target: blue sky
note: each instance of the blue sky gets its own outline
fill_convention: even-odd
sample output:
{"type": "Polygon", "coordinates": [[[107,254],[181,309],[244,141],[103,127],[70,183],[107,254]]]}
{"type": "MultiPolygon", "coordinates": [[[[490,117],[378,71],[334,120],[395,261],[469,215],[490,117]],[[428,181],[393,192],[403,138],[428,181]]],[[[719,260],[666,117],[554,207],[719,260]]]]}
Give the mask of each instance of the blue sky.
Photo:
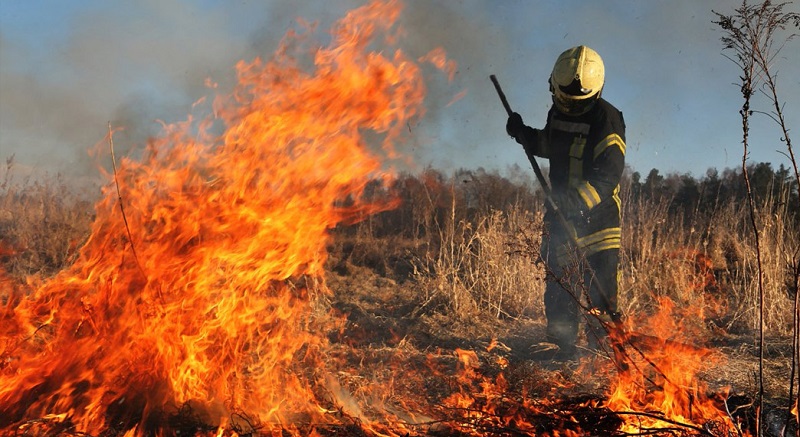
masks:
{"type": "MultiPolygon", "coordinates": [[[[607,79],[604,96],[623,111],[627,124],[627,163],[645,175],[651,168],[703,176],[708,168],[739,167],[742,155],[737,66],[723,56],[713,10],[727,14],[742,3],[738,0],[685,0],[663,1],[609,0],[597,2],[570,0],[546,1],[408,0],[399,24],[408,32],[402,48],[415,56],[441,45],[459,66],[455,81],[449,84],[434,76],[429,84],[428,115],[416,128],[415,163],[448,171],[459,168],[505,169],[515,164],[529,169],[523,150],[504,134],[505,115],[488,77],[497,75],[514,109],[532,126],[542,126],[550,101],[546,80],[559,52],[583,43],[597,50],[605,60],[607,79]],[[449,106],[444,105],[462,89],[466,97],[449,106]]],[[[19,167],[83,176],[94,172],[86,151],[103,138],[109,121],[127,128],[123,137],[115,137],[116,144],[136,144],[159,129],[155,120],[183,120],[193,102],[208,93],[203,83],[207,77],[222,82],[233,77],[233,66],[237,60],[269,55],[298,17],[319,22],[322,30],[361,1],[149,0],[5,0],[0,3],[0,159],[14,155],[19,167]]],[[[800,39],[789,43],[776,63],[789,127],[800,125],[800,39]]],[[[773,122],[762,116],[754,120],[750,160],[787,164],[786,149],[773,122]]],[[[757,109],[769,110],[763,101],[756,101],[757,109]]]]}

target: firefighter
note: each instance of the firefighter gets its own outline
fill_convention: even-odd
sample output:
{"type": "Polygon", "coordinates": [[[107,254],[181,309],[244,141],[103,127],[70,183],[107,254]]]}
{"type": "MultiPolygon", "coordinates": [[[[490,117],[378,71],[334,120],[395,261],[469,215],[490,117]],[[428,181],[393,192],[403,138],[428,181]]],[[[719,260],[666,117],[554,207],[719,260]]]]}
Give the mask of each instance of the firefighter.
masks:
{"type": "Polygon", "coordinates": [[[618,321],[617,304],[620,241],[621,237],[619,183],[624,168],[625,142],[625,124],[621,112],[601,97],[605,79],[603,62],[598,53],[583,45],[565,50],[557,59],[549,79],[552,102],[543,130],[526,126],[518,113],[512,113],[507,122],[506,132],[522,145],[530,161],[541,156],[549,161],[549,175],[553,201],[557,206],[557,212],[548,203],[544,219],[545,230],[542,240],[542,256],[547,265],[548,275],[544,299],[547,322],[547,342],[553,345],[551,359],[569,359],[575,357],[580,319],[587,320],[587,339],[590,347],[599,348],[608,333],[601,322],[618,321]],[[566,220],[558,219],[559,212],[566,220]]]}

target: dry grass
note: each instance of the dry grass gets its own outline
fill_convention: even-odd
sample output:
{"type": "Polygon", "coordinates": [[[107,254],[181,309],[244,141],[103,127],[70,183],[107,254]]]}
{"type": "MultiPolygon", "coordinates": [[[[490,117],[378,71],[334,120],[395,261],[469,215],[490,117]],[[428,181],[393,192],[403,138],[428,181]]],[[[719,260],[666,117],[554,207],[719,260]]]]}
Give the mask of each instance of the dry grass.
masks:
{"type": "MultiPolygon", "coordinates": [[[[626,202],[623,214],[623,279],[620,292],[620,302],[626,314],[652,311],[657,296],[669,297],[681,307],[697,309],[699,315],[729,332],[752,332],[758,328],[758,286],[754,235],[748,223],[747,209],[730,202],[715,211],[708,211],[691,223],[685,223],[681,214],[668,214],[668,200],[657,201],[626,202]]],[[[769,335],[789,336],[792,325],[792,261],[800,249],[800,232],[784,202],[769,196],[758,208],[764,212],[757,217],[761,237],[765,298],[765,326],[769,335]]]]}
{"type": "MultiPolygon", "coordinates": [[[[381,275],[400,281],[413,280],[420,292],[416,313],[439,312],[462,321],[479,315],[491,318],[542,318],[543,269],[536,263],[542,214],[532,194],[526,198],[516,193],[517,201],[498,209],[489,206],[471,209],[480,180],[470,185],[471,193],[465,193],[458,185],[427,174],[417,181],[406,179],[404,212],[380,215],[336,233],[330,250],[339,268],[348,263],[370,267],[381,275]]],[[[751,332],[758,327],[758,303],[754,240],[745,209],[728,202],[715,210],[693,215],[693,223],[684,223],[684,214],[669,213],[669,201],[632,200],[627,187],[623,187],[624,206],[623,217],[622,283],[620,289],[620,307],[627,315],[652,313],[660,296],[670,297],[679,307],[695,309],[709,323],[730,332],[751,332]]],[[[59,176],[43,181],[12,182],[13,164],[9,162],[0,183],[0,261],[7,272],[18,279],[31,275],[50,276],[70,263],[88,234],[92,218],[91,203],[81,194],[73,192],[59,176]]],[[[793,295],[791,265],[800,250],[800,233],[783,198],[767,197],[759,207],[758,223],[761,235],[765,298],[765,324],[769,335],[785,336],[791,332],[793,295]]],[[[495,191],[486,198],[499,197],[495,191]]]]}
{"type": "MultiPolygon", "coordinates": [[[[455,185],[426,175],[410,190],[410,179],[405,180],[407,220],[399,213],[376,216],[335,235],[331,256],[342,266],[348,262],[373,268],[380,274],[400,281],[413,280],[419,287],[418,313],[436,311],[463,321],[478,315],[494,318],[542,317],[543,270],[536,262],[542,214],[537,203],[526,197],[502,208],[468,209],[467,196],[455,185]]],[[[620,289],[620,308],[629,315],[653,312],[659,296],[669,297],[681,307],[700,309],[699,313],[714,325],[729,331],[754,331],[758,325],[758,303],[754,237],[748,225],[747,210],[729,202],[713,211],[697,213],[693,223],[684,222],[684,214],[669,213],[669,200],[633,200],[625,186],[623,220],[622,282],[620,289]]],[[[83,195],[73,192],[59,176],[43,181],[12,182],[10,161],[0,183],[0,259],[8,274],[20,278],[30,275],[50,276],[70,263],[88,234],[92,218],[91,204],[83,195]]],[[[791,262],[800,250],[800,233],[783,198],[767,197],[759,207],[758,222],[761,234],[765,297],[765,324],[769,335],[786,335],[791,332],[792,314],[791,262]]]]}
{"type": "Polygon", "coordinates": [[[30,180],[14,181],[12,164],[9,160],[4,173],[0,175],[0,261],[7,272],[16,277],[23,277],[31,275],[50,276],[71,263],[80,247],[88,236],[89,228],[93,219],[92,203],[83,195],[72,190],[63,179],[57,176],[42,180],[30,180]]]}
{"type": "Polygon", "coordinates": [[[443,308],[446,312],[462,320],[466,320],[480,314],[496,317],[510,317],[515,318],[527,315],[541,316],[543,312],[542,299],[544,286],[542,269],[531,258],[520,253],[520,247],[530,251],[529,242],[538,246],[538,241],[526,237],[541,230],[541,213],[532,213],[513,206],[507,211],[493,211],[488,215],[479,217],[475,223],[454,220],[454,214],[439,231],[438,250],[416,261],[418,267],[416,277],[424,296],[420,310],[430,306],[443,308]]]}
{"type": "MultiPolygon", "coordinates": [[[[457,184],[441,181],[416,184],[416,191],[399,210],[373,216],[356,225],[335,229],[330,247],[329,284],[336,294],[313,306],[322,315],[329,315],[331,308],[346,316],[334,339],[342,354],[355,353],[383,362],[380,354],[419,355],[431,350],[463,348],[488,351],[490,343],[517,362],[524,362],[535,339],[542,338],[544,273],[536,258],[542,225],[541,200],[532,195],[501,207],[472,208],[457,184]],[[365,350],[350,349],[352,344],[360,344],[365,350]]],[[[668,201],[633,201],[626,188],[623,192],[625,199],[620,308],[630,315],[648,314],[657,310],[658,297],[670,297],[677,305],[675,314],[695,314],[693,331],[718,339],[737,335],[745,341],[718,344],[719,351],[733,358],[732,364],[705,376],[717,386],[732,385],[741,388],[752,384],[753,345],[749,340],[758,324],[754,245],[745,210],[732,203],[696,217],[694,222],[685,223],[683,214],[670,214],[668,201]]],[[[3,244],[0,265],[20,282],[30,275],[50,276],[69,264],[88,235],[92,218],[91,205],[57,178],[44,182],[11,183],[7,175],[0,187],[0,234],[3,244]]],[[[787,398],[788,365],[786,339],[791,332],[792,303],[786,282],[791,278],[787,263],[798,252],[799,231],[779,199],[767,199],[759,210],[771,212],[759,215],[764,271],[766,322],[769,335],[782,340],[771,345],[766,375],[771,397],[787,398]]],[[[381,366],[382,375],[392,373],[381,366]]],[[[423,392],[414,387],[414,396],[423,392]]]]}

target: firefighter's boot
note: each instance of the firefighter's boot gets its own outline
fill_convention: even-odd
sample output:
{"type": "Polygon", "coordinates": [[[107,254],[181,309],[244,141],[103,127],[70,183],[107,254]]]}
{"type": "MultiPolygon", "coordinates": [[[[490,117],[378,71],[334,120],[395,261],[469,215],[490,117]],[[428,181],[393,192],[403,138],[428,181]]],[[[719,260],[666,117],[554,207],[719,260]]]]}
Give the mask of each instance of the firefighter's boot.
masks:
{"type": "Polygon", "coordinates": [[[586,331],[587,341],[587,346],[590,351],[601,353],[606,353],[611,351],[609,338],[610,330],[615,328],[620,321],[620,317],[618,313],[610,313],[593,307],[589,312],[587,319],[587,327],[586,331]]]}

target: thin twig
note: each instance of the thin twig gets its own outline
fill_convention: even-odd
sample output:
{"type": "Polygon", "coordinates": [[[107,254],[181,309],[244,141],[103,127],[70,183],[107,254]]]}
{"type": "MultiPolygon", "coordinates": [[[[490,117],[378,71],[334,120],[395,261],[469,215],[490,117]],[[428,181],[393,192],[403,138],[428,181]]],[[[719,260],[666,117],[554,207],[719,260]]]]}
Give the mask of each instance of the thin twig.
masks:
{"type": "Polygon", "coordinates": [[[750,64],[745,72],[744,83],[741,88],[745,99],[741,112],[743,131],[743,144],[742,167],[747,195],[750,223],[753,231],[757,266],[757,279],[759,303],[758,319],[759,323],[758,330],[759,334],[758,351],[758,381],[759,385],[757,415],[757,435],[761,435],[762,410],[764,394],[764,314],[765,305],[764,300],[762,257],[760,242],[760,234],[756,219],[756,208],[747,166],[749,139],[750,98],[752,94],[752,74],[753,64],[750,64]]]}
{"type": "Polygon", "coordinates": [[[618,415],[634,416],[639,417],[645,417],[657,420],[669,424],[678,426],[685,429],[690,429],[696,431],[702,435],[714,437],[709,431],[701,427],[671,419],[665,417],[657,414],[645,412],[625,411],[615,411],[614,413],[618,415]]]}
{"type": "MultiPolygon", "coordinates": [[[[112,162],[112,166],[116,191],[118,198],[118,202],[121,213],[134,259],[138,268],[144,277],[148,278],[139,260],[126,214],[124,208],[124,204],[118,179],[118,175],[113,142],[113,133],[110,121],[108,124],[108,139],[112,162]]],[[[162,298],[159,288],[159,298],[162,298]]]]}
{"type": "MultiPolygon", "coordinates": [[[[797,376],[797,368],[800,361],[800,258],[795,257],[793,269],[793,282],[795,295],[794,302],[793,329],[792,352],[791,369],[789,381],[789,410],[791,409],[793,401],[796,409],[799,403],[800,393],[795,392],[795,378],[798,377],[798,386],[800,386],[800,376],[797,376]]],[[[787,428],[794,417],[795,425],[800,430],[800,411],[795,411],[795,416],[789,411],[786,418],[785,428],[787,428]]]]}
{"type": "MultiPolygon", "coordinates": [[[[787,150],[784,155],[788,157],[793,167],[795,177],[795,181],[800,181],[800,173],[793,149],[788,127],[784,115],[783,106],[778,96],[777,85],[777,75],[771,67],[771,63],[789,40],[793,38],[796,34],[789,35],[776,50],[772,51],[773,32],[794,21],[796,27],[800,27],[800,14],[794,13],[781,13],[781,4],[775,9],[770,11],[771,25],[767,27],[764,45],[754,45],[754,51],[753,55],[763,73],[765,81],[764,86],[769,92],[762,90],[774,108],[773,114],[769,114],[770,118],[778,124],[782,132],[781,141],[786,142],[787,150]]],[[[798,291],[798,276],[800,276],[800,266],[795,258],[792,268],[795,296],[794,300],[792,361],[789,382],[789,405],[795,400],[795,378],[798,362],[800,328],[799,322],[800,314],[798,299],[800,299],[800,291],[798,291]]],[[[792,414],[788,412],[785,425],[787,428],[792,418],[792,414]]]]}
{"type": "MultiPolygon", "coordinates": [[[[3,353],[2,357],[8,356],[17,349],[23,344],[31,339],[36,335],[38,331],[50,325],[52,319],[48,321],[41,324],[36,328],[34,330],[31,334],[22,339],[13,347],[9,349],[3,353]]],[[[0,368],[4,368],[4,363],[0,362],[0,368]]]]}
{"type": "MultiPolygon", "coordinates": [[[[735,423],[735,421],[732,413],[729,408],[728,404],[727,399],[723,403],[725,407],[725,412],[732,423],[735,423]]],[[[741,437],[742,433],[741,431],[737,426],[736,431],[737,429],[737,435],[741,437]]]]}

